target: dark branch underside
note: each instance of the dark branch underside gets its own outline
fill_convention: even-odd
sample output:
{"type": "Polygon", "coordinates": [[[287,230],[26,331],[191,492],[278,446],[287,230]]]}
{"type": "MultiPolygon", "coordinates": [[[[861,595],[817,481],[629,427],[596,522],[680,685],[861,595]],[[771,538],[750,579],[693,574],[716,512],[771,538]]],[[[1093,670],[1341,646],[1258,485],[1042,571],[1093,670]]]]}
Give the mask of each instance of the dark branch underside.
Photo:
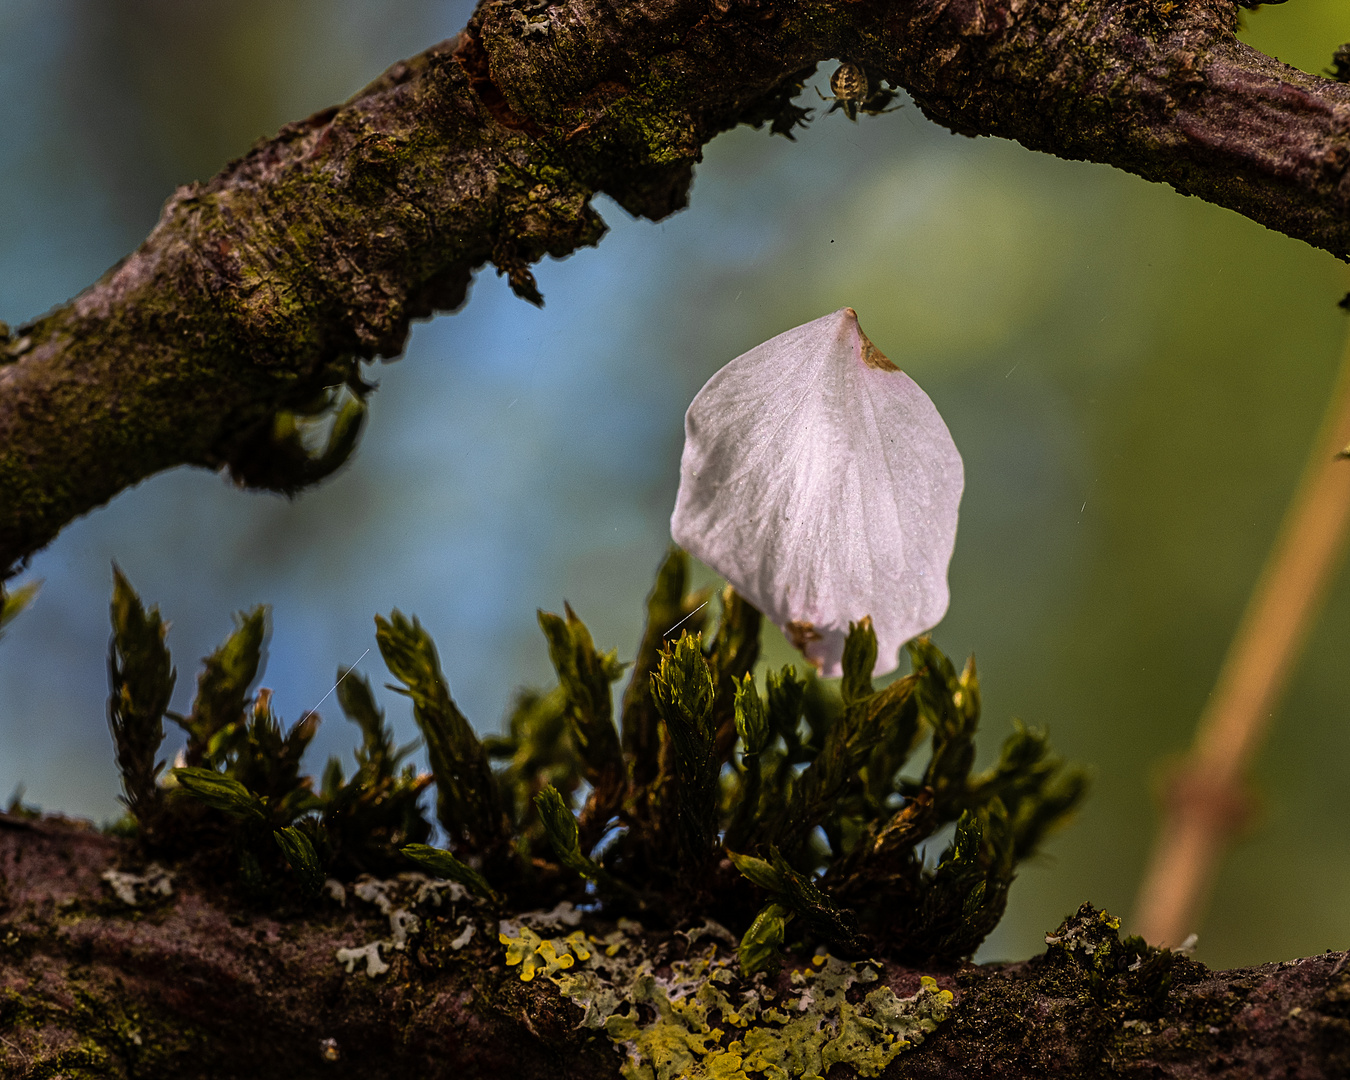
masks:
{"type": "Polygon", "coordinates": [[[1350,251],[1350,86],[1300,73],[1236,42],[1231,0],[863,0],[845,4],[775,0],[574,0],[548,6],[533,0],[507,0],[483,6],[462,35],[394,68],[350,102],[287,127],[210,181],[175,192],[147,241],[81,296],[0,342],[0,580],[76,518],[149,475],[182,464],[228,469],[242,483],[292,492],[316,480],[339,461],[307,461],[286,434],[288,418],[314,408],[321,388],[356,379],[355,359],[397,356],[412,320],[460,306],[475,270],[491,262],[525,298],[538,299],[528,265],[597,242],[605,229],[589,202],[604,191],[635,215],[658,219],[684,206],[703,143],[739,122],[790,128],[800,81],[824,58],[843,57],[909,91],[928,116],[960,133],[1004,136],[1057,156],[1107,162],[1225,206],[1344,258],[1350,251]]]}
{"type": "MultiPolygon", "coordinates": [[[[388,936],[388,927],[372,905],[320,903],[288,916],[248,911],[178,881],[174,894],[131,908],[118,901],[102,876],[131,850],[116,840],[59,824],[0,816],[0,1075],[13,1078],[64,1077],[150,1080],[195,1078],[418,1077],[617,1080],[624,1057],[602,1032],[578,1027],[582,1014],[543,978],[522,984],[486,918],[467,948],[449,944],[461,931],[453,918],[428,915],[403,952],[385,952],[391,968],[373,980],[336,962],[336,949],[388,936]]],[[[1130,972],[1094,972],[1083,942],[1022,963],[931,972],[958,995],[951,1017],[918,1048],[899,1055],[882,1074],[889,1078],[1256,1077],[1331,1078],[1350,1072],[1350,953],[1217,973],[1189,961],[1177,961],[1151,1001],[1121,994],[1130,972]]],[[[882,979],[903,991],[919,974],[891,967],[882,979]]]]}

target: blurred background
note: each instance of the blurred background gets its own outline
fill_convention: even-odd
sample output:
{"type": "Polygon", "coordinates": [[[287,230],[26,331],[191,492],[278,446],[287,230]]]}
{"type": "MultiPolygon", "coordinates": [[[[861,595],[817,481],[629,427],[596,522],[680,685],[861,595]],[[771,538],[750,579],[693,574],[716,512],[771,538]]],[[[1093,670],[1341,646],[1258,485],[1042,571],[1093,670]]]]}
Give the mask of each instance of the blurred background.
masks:
{"type": "MultiPolygon", "coordinates": [[[[22,785],[26,803],[104,821],[118,814],[118,788],[105,717],[110,560],[171,620],[180,710],[191,700],[198,662],[229,632],[232,612],[262,601],[274,605],[267,684],[291,722],[326,695],[337,663],[352,664],[374,645],[372,615],[399,606],[433,630],[455,697],[481,730],[495,730],[517,686],[553,682],[534,609],[571,603],[603,646],[631,659],[652,574],[668,542],[685,406],[713,370],[765,338],[848,303],[869,333],[937,402],[966,460],[967,487],[951,580],[952,608],[934,637],[953,656],[977,653],[986,705],[981,754],[992,756],[1015,715],[1049,727],[1058,750],[1096,769],[1089,805],[1015,885],[1007,918],[980,955],[1016,959],[1042,948],[1042,934],[1085,899],[1126,915],[1155,829],[1159,767],[1185,746],[1302,466],[1333,379],[1348,320],[1336,306],[1350,279],[1334,258],[1212,206],[1102,166],[1057,161],[999,140],[956,138],[909,107],[853,125],[806,93],[817,119],[795,142],[741,128],[708,146],[688,210],[660,224],[632,221],[612,201],[597,201],[612,230],[600,247],[536,268],[547,308],[530,308],[487,271],[461,313],[417,326],[403,360],[373,370],[381,385],[357,460],[335,480],[295,501],[235,491],[209,472],[182,470],[156,477],[66,530],[21,579],[45,578],[43,594],[0,643],[0,798],[22,785]]],[[[471,10],[466,0],[0,0],[0,317],[14,325],[74,295],[143,239],[175,185],[206,177],[282,124],[349,96],[388,65],[458,31],[471,10]]],[[[1287,958],[1350,945],[1350,830],[1346,829],[1350,732],[1350,583],[1344,574],[1328,600],[1256,770],[1263,812],[1224,867],[1197,956],[1222,967],[1287,958]]],[[[1246,15],[1248,42],[1306,71],[1320,72],[1350,32],[1345,0],[1306,0],[1246,15]]],[[[310,764],[350,751],[355,735],[329,700],[310,764]]],[[[401,739],[416,734],[405,700],[383,694],[401,739]]],[[[359,665],[378,686],[385,676],[374,650],[359,665]]],[[[780,637],[767,650],[777,664],[791,658],[780,637]]]]}

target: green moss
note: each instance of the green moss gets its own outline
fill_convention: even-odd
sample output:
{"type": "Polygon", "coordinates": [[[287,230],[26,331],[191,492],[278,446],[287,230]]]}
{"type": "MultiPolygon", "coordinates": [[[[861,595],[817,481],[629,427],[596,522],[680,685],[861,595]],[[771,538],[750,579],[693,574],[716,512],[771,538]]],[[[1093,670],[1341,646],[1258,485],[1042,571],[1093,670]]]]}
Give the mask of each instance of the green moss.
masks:
{"type": "MultiPolygon", "coordinates": [[[[758,653],[760,614],[727,588],[715,632],[703,632],[705,596],[684,596],[687,558],[671,552],[649,602],[649,623],[618,718],[611,707],[611,683],[624,672],[613,651],[600,651],[577,613],[539,616],[560,683],[553,691],[523,695],[504,736],[483,741],[453,700],[432,639],[414,617],[377,618],[377,643],[425,738],[433,776],[406,767],[366,679],[340,667],[336,680],[337,701],[362,732],[354,776],[331,760],[319,784],[299,766],[320,719],[312,712],[288,728],[273,711],[270,690],[251,692],[266,635],[266,608],[241,615],[227,642],[209,658],[188,717],[165,712],[173,669],[158,621],[137,636],[129,632],[149,618],[123,577],[115,607],[116,701],[129,718],[117,740],[144,864],[187,859],[253,906],[308,907],[347,883],[391,918],[390,938],[348,946],[341,962],[379,976],[419,923],[414,901],[394,902],[391,882],[410,862],[473,891],[498,916],[586,900],[606,918],[638,917],[649,927],[676,930],[714,919],[735,929],[743,977],[776,971],[786,952],[947,964],[969,956],[1000,917],[1016,868],[1083,798],[1083,777],[1051,754],[1045,734],[1018,724],[989,771],[971,770],[982,695],[972,660],[959,670],[925,637],[909,643],[911,673],[878,689],[870,680],[878,645],[867,618],[852,627],[845,646],[843,681],[831,685],[789,668],[769,673],[763,695],[750,674],[758,653]],[[154,787],[163,714],[187,729],[189,763],[154,787]],[[439,817],[453,852],[426,846],[430,826],[417,801],[434,776],[439,817]],[[920,847],[947,824],[956,829],[934,868],[920,847]],[[144,639],[153,645],[153,663],[131,663],[144,639]]],[[[574,919],[560,933],[520,917],[499,927],[510,964],[525,982],[580,968],[594,959],[574,919]]],[[[875,1035],[870,1052],[849,1051],[855,1063],[888,1053],[876,1002],[836,1009],[838,1048],[875,1035]]],[[[119,869],[108,880],[140,902],[141,878],[119,869]]],[[[706,1047],[726,1047],[698,1025],[689,1036],[706,1047]]],[[[689,1015],[679,995],[668,995],[672,1021],[689,1015]]],[[[769,1043],[745,1049],[769,1069],[769,1043]]]]}

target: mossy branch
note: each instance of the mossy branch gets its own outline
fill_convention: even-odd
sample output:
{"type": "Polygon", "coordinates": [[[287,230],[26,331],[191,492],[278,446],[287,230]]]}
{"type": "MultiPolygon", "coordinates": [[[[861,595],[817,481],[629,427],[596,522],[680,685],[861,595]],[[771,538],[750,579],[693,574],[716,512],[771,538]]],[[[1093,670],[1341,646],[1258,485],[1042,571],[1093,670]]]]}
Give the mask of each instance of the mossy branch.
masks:
{"type": "MultiPolygon", "coordinates": [[[[118,901],[104,874],[136,874],[132,844],[62,823],[0,816],[0,856],[8,901],[0,915],[0,1074],[17,1077],[66,1076],[151,1080],[348,1076],[384,1080],[410,1076],[464,1080],[620,1080],[627,1059],[547,977],[521,982],[518,967],[506,967],[494,915],[463,907],[479,928],[465,946],[462,924],[443,909],[428,905],[404,950],[386,953],[387,969],[375,979],[335,961],[336,950],[389,934],[389,917],[349,893],[345,907],[323,897],[311,914],[252,911],[180,875],[135,908],[118,901]]],[[[1117,934],[1117,922],[1087,906],[1050,933],[1046,953],[1021,963],[950,969],[885,967],[882,984],[908,995],[926,974],[957,995],[948,1020],[917,1049],[900,1054],[881,1075],[883,1080],[995,1080],[1220,1076],[1233,1080],[1273,1076],[1341,1077],[1350,1069],[1345,1033],[1350,953],[1220,972],[1117,934]]],[[[630,925],[623,939],[654,951],[680,944],[668,932],[630,925]]],[[[792,971],[813,968],[811,956],[787,956],[792,971]]],[[[581,926],[603,941],[613,924],[581,926]]],[[[787,972],[764,987],[790,987],[787,972]]]]}
{"type": "Polygon", "coordinates": [[[703,144],[741,122],[789,134],[808,111],[793,103],[805,77],[824,59],[845,56],[875,82],[903,87],[929,117],[959,133],[1001,136],[1061,157],[1105,162],[1209,200],[1345,258],[1350,252],[1350,190],[1343,183],[1350,85],[1290,68],[1239,43],[1232,0],[1132,2],[865,0],[843,6],[819,0],[746,4],[682,0],[656,5],[581,1],[532,16],[518,3],[484,3],[462,34],[394,67],[348,102],[287,126],[209,181],[177,190],[145,243],[74,300],[0,338],[0,579],[52,539],[64,525],[152,473],[183,464],[228,470],[242,484],[293,492],[338,468],[355,444],[367,392],[357,361],[399,354],[412,320],[462,305],[474,273],[491,263],[523,298],[540,301],[529,264],[598,242],[605,229],[590,201],[604,191],[632,214],[659,219],[684,206],[703,144]],[[308,451],[314,426],[330,426],[325,449],[308,451]]]}
{"type": "MultiPolygon", "coordinates": [[[[417,799],[430,780],[406,766],[364,676],[339,668],[339,700],[362,733],[352,780],[331,760],[317,793],[299,762],[319,723],[313,711],[288,729],[274,713],[269,689],[241,701],[259,666],[264,613],[245,617],[208,663],[193,716],[217,712],[198,765],[175,769],[162,785],[152,773],[172,671],[163,621],[116,575],[112,664],[124,784],[141,794],[112,837],[0,814],[0,978],[23,991],[0,996],[0,1069],[21,1061],[24,1076],[308,1076],[345,1059],[352,1075],[561,1076],[729,1076],[779,1067],[786,1075],[825,1074],[836,1060],[867,1076],[1063,1076],[1192,1073],[1169,1029],[1209,1054],[1243,1039],[1256,1076],[1284,1070],[1290,1050],[1231,990],[1249,975],[1229,972],[1215,988],[1200,966],[1116,933],[1117,923],[1087,906],[1047,938],[1052,950],[1031,965],[979,969],[963,964],[1001,916],[1018,863],[1080,800],[1084,776],[1051,755],[1044,734],[1018,724],[989,771],[970,773],[981,700],[972,662],[960,673],[927,638],[911,643],[912,673],[878,690],[869,678],[877,643],[866,618],[852,626],[840,684],[799,678],[791,667],[768,674],[763,698],[750,674],[734,675],[750,653],[742,600],[727,596],[712,647],[688,632],[662,648],[648,688],[661,725],[653,760],[634,760],[624,798],[604,843],[588,847],[578,824],[577,789],[596,760],[613,763],[620,735],[598,699],[618,669],[575,616],[543,621],[560,676],[555,691],[521,695],[507,734],[482,744],[454,705],[430,635],[398,612],[377,621],[377,641],[426,738],[455,852],[432,848],[417,799]],[[727,672],[738,752],[718,750],[718,670],[727,672]],[[349,898],[378,909],[382,938],[359,946],[361,925],[349,898]],[[921,847],[947,821],[954,835],[934,868],[921,847]],[[738,821],[754,851],[721,846],[738,821]],[[799,1014],[818,991],[834,1019],[799,1014]],[[908,760],[929,736],[926,766],[908,760]]],[[[1316,1029],[1297,1059],[1309,1077],[1344,1073],[1343,1007],[1350,976],[1320,959],[1270,1001],[1316,1029]]],[[[1260,974],[1250,993],[1271,995],[1278,980],[1260,974]]]]}

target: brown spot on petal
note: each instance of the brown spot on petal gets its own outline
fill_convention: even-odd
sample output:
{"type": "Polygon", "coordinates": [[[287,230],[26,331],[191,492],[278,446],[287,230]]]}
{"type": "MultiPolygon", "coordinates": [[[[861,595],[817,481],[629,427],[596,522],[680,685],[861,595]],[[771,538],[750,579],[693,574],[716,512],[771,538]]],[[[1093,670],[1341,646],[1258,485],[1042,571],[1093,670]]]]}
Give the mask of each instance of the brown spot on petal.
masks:
{"type": "Polygon", "coordinates": [[[844,310],[849,318],[853,320],[858,335],[860,346],[860,357],[866,365],[882,371],[899,371],[898,367],[875,346],[861,329],[858,320],[856,310],[847,306],[844,310]]]}
{"type": "Polygon", "coordinates": [[[859,327],[858,332],[861,349],[861,358],[865,364],[878,370],[894,372],[899,370],[897,366],[876,347],[859,327]]]}
{"type": "Polygon", "coordinates": [[[815,666],[818,672],[822,669],[823,660],[811,656],[807,651],[809,645],[822,640],[822,635],[814,626],[813,622],[801,620],[791,620],[783,627],[785,635],[790,643],[803,654],[805,658],[815,666]]]}

